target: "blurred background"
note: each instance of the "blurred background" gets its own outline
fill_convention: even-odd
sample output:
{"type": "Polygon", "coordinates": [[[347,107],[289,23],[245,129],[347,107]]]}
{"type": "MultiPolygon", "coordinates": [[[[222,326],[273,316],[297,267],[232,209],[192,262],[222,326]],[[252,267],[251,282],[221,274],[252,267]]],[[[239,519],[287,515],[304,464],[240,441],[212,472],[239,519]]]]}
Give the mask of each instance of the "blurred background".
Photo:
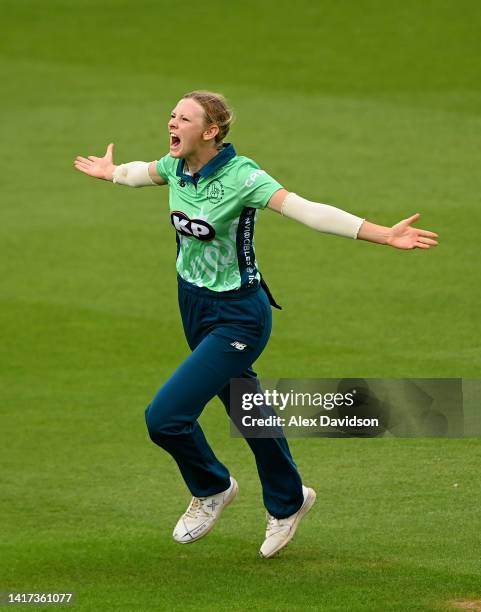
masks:
{"type": "Polygon", "coordinates": [[[171,459],[148,441],[142,412],[159,386],[188,353],[176,304],[175,236],[169,220],[167,188],[130,189],[91,179],[72,169],[75,155],[103,155],[108,142],[116,143],[116,162],[157,159],[168,151],[167,122],[171,108],[184,93],[199,87],[223,92],[235,108],[236,120],[229,138],[240,155],[251,157],[288,189],[387,226],[420,211],[419,226],[440,233],[440,247],[412,253],[320,234],[266,211],[258,215],[255,250],[262,271],[283,311],[275,311],[273,336],[255,370],[272,378],[382,377],[478,377],[481,360],[479,275],[481,78],[481,5],[475,0],[296,2],[277,1],[207,2],[123,1],[1,0],[1,276],[3,489],[6,564],[0,590],[68,589],[78,592],[77,609],[139,610],[208,608],[261,609],[391,610],[432,609],[458,598],[480,596],[479,534],[475,527],[481,448],[478,440],[295,440],[291,445],[305,481],[319,490],[318,512],[275,566],[256,559],[265,523],[254,463],[244,442],[229,437],[229,424],[217,399],[208,406],[201,421],[216,451],[240,481],[241,497],[213,534],[193,549],[180,549],[170,541],[170,531],[189,496],[171,459]],[[369,603],[360,603],[360,593],[369,593],[369,603]],[[290,573],[290,587],[278,574],[290,573]]]}

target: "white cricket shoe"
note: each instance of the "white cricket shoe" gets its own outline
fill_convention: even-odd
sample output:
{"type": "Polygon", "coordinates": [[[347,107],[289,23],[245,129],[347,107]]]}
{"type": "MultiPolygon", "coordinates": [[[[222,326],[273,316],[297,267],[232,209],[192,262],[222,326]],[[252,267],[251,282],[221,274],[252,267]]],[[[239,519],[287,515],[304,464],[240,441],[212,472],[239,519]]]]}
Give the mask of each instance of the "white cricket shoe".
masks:
{"type": "Polygon", "coordinates": [[[223,492],[215,495],[201,498],[193,497],[187,510],[181,517],[177,523],[173,532],[173,538],[179,543],[184,544],[193,542],[208,534],[212,529],[220,516],[223,509],[233,501],[238,491],[238,485],[236,480],[230,476],[231,483],[229,488],[223,492]]]}
{"type": "Polygon", "coordinates": [[[267,513],[267,521],[266,538],[260,549],[260,557],[267,558],[274,556],[284,547],[288,544],[293,537],[302,518],[312,507],[316,499],[316,494],[314,490],[303,485],[304,502],[300,509],[291,516],[281,519],[276,518],[267,513]]]}

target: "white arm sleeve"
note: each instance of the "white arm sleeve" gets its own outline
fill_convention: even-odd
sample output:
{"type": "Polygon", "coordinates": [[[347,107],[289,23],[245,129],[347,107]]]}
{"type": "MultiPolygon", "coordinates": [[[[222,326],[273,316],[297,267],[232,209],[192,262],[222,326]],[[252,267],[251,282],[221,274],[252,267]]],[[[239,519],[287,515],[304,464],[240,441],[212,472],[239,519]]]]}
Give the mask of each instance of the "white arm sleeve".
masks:
{"type": "Polygon", "coordinates": [[[149,171],[149,163],[141,161],[135,161],[117,166],[113,175],[113,183],[116,183],[133,187],[138,187],[156,185],[150,176],[149,171]]]}
{"type": "Polygon", "coordinates": [[[363,219],[333,206],[309,201],[292,192],[287,195],[282,204],[281,209],[281,214],[298,221],[318,231],[356,239],[359,230],[364,220],[363,219]]]}

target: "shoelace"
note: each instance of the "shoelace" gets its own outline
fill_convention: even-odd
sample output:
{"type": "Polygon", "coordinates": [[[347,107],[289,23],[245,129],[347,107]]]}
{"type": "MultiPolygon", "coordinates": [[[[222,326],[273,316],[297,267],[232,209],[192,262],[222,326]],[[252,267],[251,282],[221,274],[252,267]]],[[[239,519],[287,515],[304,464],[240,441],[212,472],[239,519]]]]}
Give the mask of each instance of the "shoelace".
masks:
{"type": "Polygon", "coordinates": [[[269,535],[271,531],[278,530],[278,529],[284,526],[284,520],[286,519],[278,519],[274,517],[268,513],[266,513],[267,515],[267,519],[268,521],[266,530],[269,535]]]}
{"type": "Polygon", "coordinates": [[[189,506],[186,512],[185,511],[185,516],[190,518],[197,519],[201,513],[205,516],[211,516],[206,510],[202,503],[203,500],[201,498],[193,497],[189,506]]]}

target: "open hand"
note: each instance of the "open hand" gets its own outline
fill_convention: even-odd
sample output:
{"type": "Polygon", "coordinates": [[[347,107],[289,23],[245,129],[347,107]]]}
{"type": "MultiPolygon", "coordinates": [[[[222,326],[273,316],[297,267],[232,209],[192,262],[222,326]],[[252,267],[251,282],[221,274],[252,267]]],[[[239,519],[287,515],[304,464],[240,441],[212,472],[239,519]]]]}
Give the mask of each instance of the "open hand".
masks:
{"type": "Polygon", "coordinates": [[[417,213],[406,219],[401,221],[392,227],[390,234],[387,240],[388,245],[401,249],[412,249],[417,248],[428,249],[432,246],[435,246],[439,243],[434,239],[439,236],[433,232],[412,227],[410,224],[416,222],[419,218],[421,214],[417,213]]]}
{"type": "Polygon", "coordinates": [[[110,143],[108,146],[104,157],[88,156],[87,158],[79,156],[78,155],[74,161],[74,167],[78,170],[90,176],[105,180],[112,181],[114,171],[116,167],[113,163],[113,156],[114,144],[110,143]]]}

